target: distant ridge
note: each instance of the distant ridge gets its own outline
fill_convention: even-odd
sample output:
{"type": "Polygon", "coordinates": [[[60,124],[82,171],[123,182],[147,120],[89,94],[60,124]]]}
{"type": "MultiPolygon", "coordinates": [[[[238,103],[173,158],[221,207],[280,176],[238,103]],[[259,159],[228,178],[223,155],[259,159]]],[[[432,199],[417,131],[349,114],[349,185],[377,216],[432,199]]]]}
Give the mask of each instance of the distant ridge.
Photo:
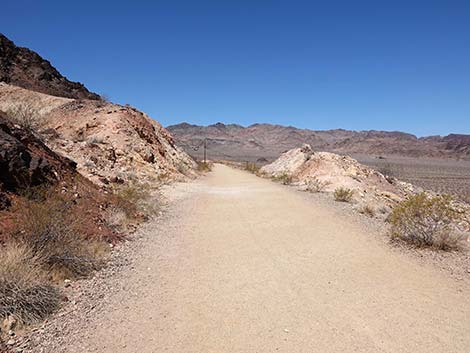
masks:
{"type": "Polygon", "coordinates": [[[462,159],[470,160],[470,135],[452,134],[443,137],[439,136],[432,136],[419,138],[412,134],[398,131],[354,131],[339,129],[318,131],[287,126],[259,123],[245,127],[235,124],[225,124],[220,122],[209,126],[201,126],[183,123],[166,127],[174,137],[177,143],[189,153],[199,157],[200,152],[197,148],[204,138],[208,139],[207,143],[213,157],[238,160],[274,159],[287,150],[298,147],[307,142],[316,150],[327,151],[345,154],[392,155],[415,157],[428,157],[462,159]]]}
{"type": "Polygon", "coordinates": [[[83,84],[76,82],[72,82],[60,74],[49,62],[33,51],[27,48],[18,47],[4,35],[0,33],[0,82],[22,87],[34,91],[60,97],[79,99],[89,99],[96,100],[100,98],[97,94],[89,91],[83,84]]]}

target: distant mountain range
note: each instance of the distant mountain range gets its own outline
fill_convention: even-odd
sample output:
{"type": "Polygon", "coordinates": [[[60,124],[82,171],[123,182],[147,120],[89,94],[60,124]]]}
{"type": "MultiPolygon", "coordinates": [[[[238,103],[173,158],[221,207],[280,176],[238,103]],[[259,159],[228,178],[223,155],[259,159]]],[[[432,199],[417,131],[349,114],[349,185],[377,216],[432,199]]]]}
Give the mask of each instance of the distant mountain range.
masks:
{"type": "Polygon", "coordinates": [[[412,134],[401,132],[373,131],[354,131],[339,129],[319,131],[286,126],[267,124],[255,124],[245,127],[235,124],[227,124],[219,123],[207,126],[201,126],[184,123],[167,127],[179,145],[185,149],[188,153],[199,158],[202,156],[202,142],[206,138],[209,158],[219,159],[263,161],[277,158],[282,152],[300,146],[304,143],[308,143],[316,150],[333,152],[350,155],[364,154],[380,156],[393,155],[415,157],[429,157],[463,159],[470,160],[470,135],[452,134],[443,137],[439,136],[431,136],[418,138],[412,134]]]}

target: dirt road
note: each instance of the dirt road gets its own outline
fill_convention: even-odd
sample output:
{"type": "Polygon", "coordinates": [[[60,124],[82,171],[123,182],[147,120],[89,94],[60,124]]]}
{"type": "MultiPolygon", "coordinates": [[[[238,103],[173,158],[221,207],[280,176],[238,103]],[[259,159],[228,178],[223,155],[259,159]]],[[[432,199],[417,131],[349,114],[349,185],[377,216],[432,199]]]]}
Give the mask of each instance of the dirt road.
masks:
{"type": "Polygon", "coordinates": [[[274,352],[301,353],[322,352],[470,352],[470,300],[468,283],[455,281],[430,265],[424,265],[412,258],[392,250],[359,222],[353,222],[332,207],[321,206],[294,190],[218,164],[211,174],[191,186],[191,192],[178,202],[175,211],[180,213],[164,224],[165,233],[155,232],[153,241],[148,241],[133,269],[123,274],[122,289],[112,298],[105,314],[94,318],[88,327],[82,327],[73,346],[63,348],[68,352],[120,352],[229,353],[274,352]]]}

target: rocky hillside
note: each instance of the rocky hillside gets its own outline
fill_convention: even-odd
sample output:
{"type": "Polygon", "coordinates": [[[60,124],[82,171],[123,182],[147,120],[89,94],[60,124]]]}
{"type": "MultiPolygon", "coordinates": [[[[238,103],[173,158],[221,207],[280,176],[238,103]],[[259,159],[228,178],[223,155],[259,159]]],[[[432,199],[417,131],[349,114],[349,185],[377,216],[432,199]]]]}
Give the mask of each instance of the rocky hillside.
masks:
{"type": "Polygon", "coordinates": [[[45,142],[51,149],[77,162],[77,168],[80,173],[97,184],[122,183],[130,180],[142,182],[150,182],[180,179],[194,175],[194,161],[185,153],[177,147],[168,131],[150,117],[134,108],[93,100],[78,100],[56,97],[5,84],[0,84],[0,109],[14,116],[26,115],[32,119],[45,142]]]}
{"type": "Polygon", "coordinates": [[[82,223],[86,228],[85,234],[93,237],[102,238],[118,236],[105,224],[106,208],[110,203],[109,197],[93,184],[79,174],[76,169],[76,163],[69,159],[54,152],[32,133],[28,130],[11,122],[4,113],[0,112],[0,143],[2,147],[0,151],[0,243],[15,224],[15,217],[22,213],[25,203],[37,192],[57,193],[72,200],[75,211],[80,216],[82,223]]]}
{"type": "Polygon", "coordinates": [[[272,160],[276,158],[282,153],[304,143],[311,145],[316,150],[320,150],[348,154],[390,155],[417,157],[459,158],[470,160],[470,135],[459,135],[453,134],[443,137],[437,136],[418,138],[411,134],[400,132],[370,131],[350,131],[341,129],[318,131],[285,126],[266,124],[256,124],[246,127],[233,124],[228,125],[220,123],[208,126],[200,126],[184,123],[167,127],[178,143],[189,153],[198,156],[202,153],[200,147],[203,140],[207,137],[208,153],[212,158],[235,160],[250,160],[265,159],[272,160]]]}
{"type": "Polygon", "coordinates": [[[18,47],[9,39],[0,33],[0,81],[25,88],[31,90],[44,93],[55,96],[79,99],[99,99],[98,95],[87,90],[83,84],[70,81],[59,73],[51,64],[36,53],[26,48],[18,47]]]}

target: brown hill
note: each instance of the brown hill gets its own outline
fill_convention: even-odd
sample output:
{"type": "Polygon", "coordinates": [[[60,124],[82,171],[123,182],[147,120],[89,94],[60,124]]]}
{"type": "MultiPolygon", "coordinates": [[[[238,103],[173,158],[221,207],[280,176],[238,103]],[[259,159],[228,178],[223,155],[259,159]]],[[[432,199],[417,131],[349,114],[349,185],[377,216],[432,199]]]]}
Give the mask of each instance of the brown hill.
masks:
{"type": "Polygon", "coordinates": [[[25,88],[31,90],[56,96],[79,99],[82,98],[95,100],[100,98],[97,94],[90,92],[83,84],[76,82],[72,82],[63,76],[46,60],[36,53],[26,48],[18,47],[4,35],[0,33],[0,81],[25,88]]]}
{"type": "Polygon", "coordinates": [[[208,155],[212,158],[239,160],[275,159],[282,153],[305,143],[311,145],[313,149],[348,154],[391,155],[414,157],[434,157],[443,158],[470,159],[470,135],[459,135],[453,134],[443,137],[438,136],[418,138],[411,134],[400,132],[374,131],[350,131],[341,129],[318,131],[285,126],[266,124],[255,124],[247,127],[231,124],[227,125],[220,123],[208,126],[200,126],[184,123],[167,127],[178,143],[190,154],[200,157],[202,141],[206,138],[208,147],[208,155]]]}

